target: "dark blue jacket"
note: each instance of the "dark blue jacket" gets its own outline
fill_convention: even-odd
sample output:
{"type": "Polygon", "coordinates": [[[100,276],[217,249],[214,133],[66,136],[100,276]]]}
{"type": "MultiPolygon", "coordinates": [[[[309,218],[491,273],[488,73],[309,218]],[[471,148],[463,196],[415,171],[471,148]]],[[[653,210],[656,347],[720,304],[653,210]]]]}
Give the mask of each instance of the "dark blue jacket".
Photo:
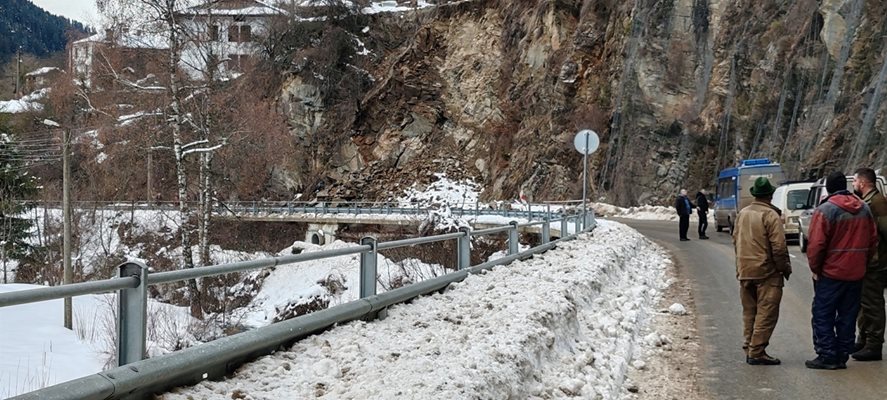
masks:
{"type": "Polygon", "coordinates": [[[694,207],[689,200],[687,196],[679,195],[676,200],[675,207],[679,216],[689,216],[691,213],[694,207]]]}

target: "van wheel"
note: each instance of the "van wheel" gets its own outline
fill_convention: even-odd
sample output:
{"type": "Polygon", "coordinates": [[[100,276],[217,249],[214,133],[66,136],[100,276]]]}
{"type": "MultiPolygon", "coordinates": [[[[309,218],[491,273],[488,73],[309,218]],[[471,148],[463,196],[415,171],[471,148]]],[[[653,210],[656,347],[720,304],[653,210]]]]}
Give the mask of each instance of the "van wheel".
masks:
{"type": "Polygon", "coordinates": [[[803,254],[807,252],[807,239],[803,233],[802,233],[800,234],[799,235],[799,242],[800,250],[803,254]]]}
{"type": "Polygon", "coordinates": [[[723,232],[723,227],[719,225],[716,225],[716,232],[723,232]]]}
{"type": "Polygon", "coordinates": [[[732,236],[734,232],[734,225],[732,221],[728,218],[727,223],[728,221],[728,226],[727,226],[729,234],[732,236]]]}

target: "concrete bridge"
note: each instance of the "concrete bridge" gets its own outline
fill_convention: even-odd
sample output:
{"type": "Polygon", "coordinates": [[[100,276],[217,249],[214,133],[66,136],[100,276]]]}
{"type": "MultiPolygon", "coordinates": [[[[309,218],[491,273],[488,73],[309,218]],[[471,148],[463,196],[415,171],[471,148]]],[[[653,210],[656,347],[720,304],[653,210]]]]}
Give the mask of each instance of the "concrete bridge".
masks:
{"type": "MultiPolygon", "coordinates": [[[[483,229],[505,225],[513,221],[522,223],[557,219],[562,216],[562,208],[558,207],[553,211],[551,205],[545,204],[528,205],[527,210],[464,208],[453,208],[443,211],[436,209],[417,207],[398,207],[368,203],[345,203],[334,206],[322,204],[266,203],[248,203],[228,204],[223,207],[217,207],[214,218],[231,220],[261,222],[293,222],[308,224],[305,241],[316,244],[329,243],[337,239],[337,234],[342,226],[349,225],[410,226],[417,227],[435,218],[457,217],[468,221],[474,229],[483,229]]],[[[539,225],[519,226],[518,230],[522,233],[542,233],[543,226],[539,225]]],[[[561,225],[555,222],[551,227],[551,235],[561,237],[561,225]]]]}

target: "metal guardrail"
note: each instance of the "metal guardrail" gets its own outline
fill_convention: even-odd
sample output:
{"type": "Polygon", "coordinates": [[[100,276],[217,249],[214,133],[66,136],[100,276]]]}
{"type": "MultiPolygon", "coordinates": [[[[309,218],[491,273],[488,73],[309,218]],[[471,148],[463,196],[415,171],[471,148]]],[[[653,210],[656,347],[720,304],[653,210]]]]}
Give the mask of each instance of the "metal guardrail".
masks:
{"type": "Polygon", "coordinates": [[[221,377],[242,364],[308,335],[322,331],[335,324],[352,320],[383,317],[388,306],[445,288],[451,283],[463,280],[468,275],[551,249],[560,241],[574,239],[578,233],[590,231],[596,226],[593,213],[584,216],[578,215],[533,223],[543,225],[542,244],[522,252],[518,252],[518,223],[513,221],[507,226],[474,231],[464,228],[459,232],[379,243],[373,238],[363,238],[360,246],[175,271],[149,274],[147,266],[139,262],[127,262],[118,267],[119,277],[106,280],[4,293],[0,293],[0,307],[11,306],[80,295],[118,290],[118,367],[113,369],[17,396],[13,399],[105,399],[138,398],[178,386],[195,383],[203,379],[221,377]],[[348,303],[150,359],[144,359],[146,348],[147,286],[153,285],[327,258],[360,253],[360,299],[348,303]],[[433,243],[457,239],[457,271],[380,294],[376,293],[376,261],[380,250],[433,243]],[[508,232],[508,256],[472,267],[470,263],[470,238],[503,232],[508,232]],[[550,223],[561,222],[560,239],[550,240],[550,223]],[[572,235],[568,231],[571,222],[575,229],[572,235]]]}
{"type": "MultiPolygon", "coordinates": [[[[438,209],[418,205],[407,207],[391,202],[281,202],[250,201],[246,202],[214,203],[213,212],[217,215],[229,214],[239,216],[317,214],[387,215],[425,215],[438,209]]],[[[478,202],[468,206],[450,208],[450,213],[460,217],[501,216],[507,218],[524,218],[530,221],[540,221],[547,217],[551,220],[567,215],[577,215],[581,210],[576,208],[582,203],[570,202],[531,203],[523,206],[527,209],[511,209],[509,205],[503,208],[492,208],[489,204],[478,202]]],[[[79,209],[148,210],[163,210],[174,211],[178,209],[178,202],[155,202],[149,203],[125,202],[74,201],[72,207],[79,209]]],[[[49,207],[61,207],[60,203],[39,201],[34,203],[49,207]]],[[[197,207],[199,203],[189,202],[188,207],[197,207]]]]}

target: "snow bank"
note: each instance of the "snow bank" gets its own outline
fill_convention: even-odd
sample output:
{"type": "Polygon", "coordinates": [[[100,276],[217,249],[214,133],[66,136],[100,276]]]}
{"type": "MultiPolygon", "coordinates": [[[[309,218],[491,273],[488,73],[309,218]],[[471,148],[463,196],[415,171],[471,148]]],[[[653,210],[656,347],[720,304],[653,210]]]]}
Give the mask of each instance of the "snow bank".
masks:
{"type": "MultiPolygon", "coordinates": [[[[102,371],[116,362],[115,295],[90,295],[73,297],[73,331],[63,327],[63,299],[0,308],[0,397],[6,398],[102,371]]],[[[148,308],[147,349],[149,356],[165,354],[199,342],[190,332],[202,323],[190,317],[187,308],[174,306],[149,300],[148,308]]],[[[24,284],[0,284],[0,293],[39,288],[43,286],[24,284]]]]}
{"type": "Polygon", "coordinates": [[[439,398],[443,399],[544,398],[578,397],[611,399],[620,397],[625,374],[638,346],[649,345],[638,334],[647,322],[663,286],[663,273],[668,261],[662,250],[631,229],[615,222],[601,221],[593,235],[586,234],[543,255],[472,276],[443,293],[417,299],[410,304],[392,307],[387,319],[370,323],[357,321],[300,341],[292,348],[241,367],[229,381],[206,382],[162,396],[166,399],[212,398],[293,399],[320,397],[339,398],[439,398]]]}
{"type": "MultiPolygon", "coordinates": [[[[591,203],[591,207],[595,210],[596,215],[602,217],[611,217],[632,219],[651,220],[677,221],[678,217],[674,208],[670,207],[646,205],[627,208],[620,207],[604,203],[591,203]]],[[[695,211],[690,216],[690,221],[698,221],[698,217],[695,211]]],[[[710,210],[708,216],[711,225],[714,221],[714,213],[710,210]]]]}

